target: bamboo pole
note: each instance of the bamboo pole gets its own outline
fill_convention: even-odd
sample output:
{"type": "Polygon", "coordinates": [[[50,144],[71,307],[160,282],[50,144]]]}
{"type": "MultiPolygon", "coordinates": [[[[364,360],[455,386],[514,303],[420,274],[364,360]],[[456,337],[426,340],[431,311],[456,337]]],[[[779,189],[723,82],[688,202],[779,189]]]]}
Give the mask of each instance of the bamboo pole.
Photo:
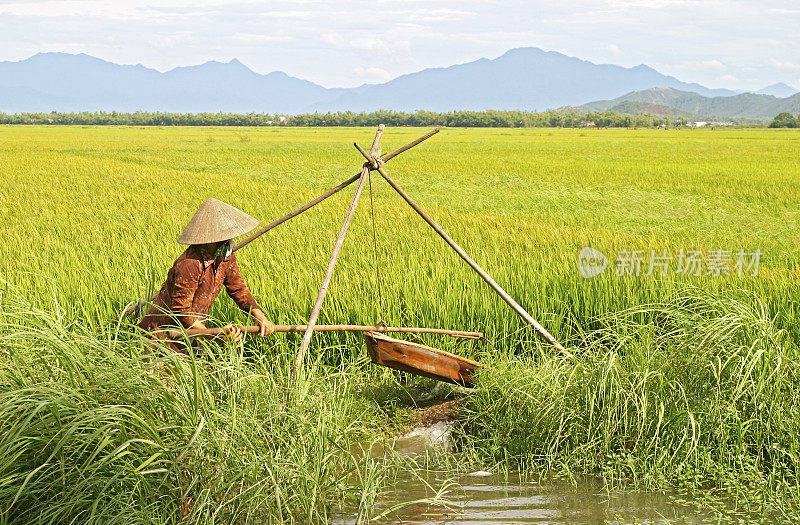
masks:
{"type": "Polygon", "coordinates": [[[314,306],[310,315],[307,327],[302,340],[301,345],[295,360],[295,369],[298,369],[302,363],[306,352],[310,343],[311,336],[318,317],[332,277],[339,256],[343,245],[344,239],[350,224],[363,188],[366,177],[369,171],[369,167],[365,166],[362,171],[357,186],[338,236],[321,285],[314,306]]]}
{"type": "MultiPolygon", "coordinates": [[[[365,163],[354,194],[338,236],[313,308],[297,354],[294,362],[294,366],[287,393],[287,400],[290,395],[308,349],[314,329],[336,265],[348,229],[353,217],[367,177],[370,171],[370,165],[365,163]]],[[[376,151],[385,125],[380,124],[376,133],[371,150],[376,151]]]]}
{"type": "MultiPolygon", "coordinates": [[[[419,333],[438,334],[467,339],[483,339],[484,333],[432,328],[408,327],[396,327],[360,325],[317,325],[312,328],[316,332],[336,332],[340,331],[359,332],[374,332],[385,333],[389,332],[406,333],[419,333]]],[[[203,329],[172,330],[164,332],[169,339],[178,339],[184,335],[190,337],[217,337],[225,334],[225,328],[207,328],[203,329]]],[[[307,329],[309,325],[274,325],[274,333],[303,332],[307,329]]],[[[260,333],[259,325],[238,327],[242,332],[253,334],[260,333]]]]}
{"type": "Polygon", "coordinates": [[[325,297],[348,229],[364,186],[365,180],[369,172],[369,167],[365,166],[362,170],[357,186],[338,236],[321,285],[306,327],[298,352],[296,356],[287,394],[287,402],[290,395],[310,344],[311,337],[325,297]]]}
{"type": "Polygon", "coordinates": [[[371,158],[374,158],[380,148],[380,140],[382,135],[385,128],[385,124],[379,124],[379,125],[369,152],[371,158]]]}
{"type": "Polygon", "coordinates": [[[261,228],[234,246],[233,251],[240,249],[272,229],[306,211],[312,207],[348,186],[359,179],[362,173],[359,173],[323,194],[297,209],[273,221],[267,225],[261,228]]]}
{"type": "Polygon", "coordinates": [[[432,130],[419,138],[404,146],[382,157],[383,163],[386,163],[394,157],[408,150],[434,135],[439,132],[441,128],[437,127],[432,130]]]}
{"type": "MultiPolygon", "coordinates": [[[[235,245],[233,251],[239,250],[266,233],[272,229],[304,212],[328,198],[356,181],[361,177],[361,172],[352,177],[306,204],[287,214],[271,222],[235,245]]],[[[440,128],[436,128],[431,131],[385,156],[381,159],[383,163],[387,162],[392,158],[410,149],[439,132],[440,128]]],[[[140,301],[129,304],[121,315],[121,318],[125,318],[134,312],[138,308],[149,302],[141,299],[140,301]]],[[[154,292],[148,300],[152,303],[155,299],[157,292],[154,292]]]]}
{"type": "MultiPolygon", "coordinates": [[[[520,305],[485,271],[423,210],[419,206],[379,165],[376,169],[382,176],[415,211],[425,220],[466,263],[481,276],[484,281],[516,312],[538,332],[542,337],[559,350],[565,351],[563,346],[537,321],[520,305]]],[[[373,162],[370,154],[354,142],[355,146],[368,162],[373,162]]]]}
{"type": "MultiPolygon", "coordinates": [[[[297,209],[273,221],[267,225],[261,228],[234,246],[233,251],[240,249],[264,234],[288,220],[297,216],[358,180],[361,175],[360,172],[342,183],[297,209]]],[[[435,129],[396,150],[382,158],[383,163],[387,162],[392,158],[410,149],[439,132],[440,128],[435,129]]]]}

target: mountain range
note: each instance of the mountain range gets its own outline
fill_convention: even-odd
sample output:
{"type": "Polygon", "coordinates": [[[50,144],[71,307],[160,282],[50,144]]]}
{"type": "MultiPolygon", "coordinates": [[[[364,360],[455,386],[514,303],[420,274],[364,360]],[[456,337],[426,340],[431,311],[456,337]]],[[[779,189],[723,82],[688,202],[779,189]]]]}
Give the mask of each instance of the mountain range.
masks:
{"type": "Polygon", "coordinates": [[[582,111],[615,111],[628,114],[645,113],[668,115],[673,117],[704,118],[716,120],[738,120],[761,121],[770,120],[780,112],[788,112],[794,115],[800,113],[800,92],[785,98],[762,94],[745,93],[729,96],[705,97],[696,93],[669,88],[653,88],[645,90],[635,91],[614,99],[597,101],[579,106],[582,111]]]}
{"type": "Polygon", "coordinates": [[[42,111],[137,111],[263,113],[285,113],[392,110],[403,111],[429,110],[438,111],[495,109],[541,111],[567,105],[611,108],[623,104],[682,104],[675,111],[721,111],[718,117],[751,114],[741,110],[740,104],[758,106],[759,118],[772,118],[768,108],[782,106],[771,99],[787,98],[795,90],[784,84],[768,86],[755,95],[723,89],[712,89],[662,74],[645,64],[629,68],[607,64],[597,64],[555,52],[529,47],[513,49],[494,59],[483,58],[472,62],[441,68],[429,68],[379,84],[367,84],[354,88],[329,88],[276,71],[266,74],[256,73],[236,59],[226,62],[211,61],[197,66],[180,67],[164,72],[138,65],[120,65],[84,54],[40,53],[22,61],[0,63],[0,112],[10,113],[42,111]],[[673,93],[683,93],[700,97],[689,103],[690,97],[673,93]],[[732,99],[732,104],[721,103],[718,99],[732,99]],[[651,91],[666,87],[669,91],[651,91]]]}

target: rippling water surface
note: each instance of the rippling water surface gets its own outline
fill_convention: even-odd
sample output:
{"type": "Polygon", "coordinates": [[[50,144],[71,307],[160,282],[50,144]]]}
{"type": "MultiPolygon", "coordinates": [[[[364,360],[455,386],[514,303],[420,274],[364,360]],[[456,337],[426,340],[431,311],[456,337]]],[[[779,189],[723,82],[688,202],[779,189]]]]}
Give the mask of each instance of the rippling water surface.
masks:
{"type": "MultiPolygon", "coordinates": [[[[412,524],[439,524],[450,523],[462,525],[477,524],[549,524],[553,525],[580,524],[685,524],[704,523],[703,518],[693,507],[678,504],[662,493],[606,493],[598,480],[586,479],[574,484],[563,481],[530,481],[515,475],[494,475],[485,476],[464,476],[457,479],[460,485],[445,496],[449,509],[421,503],[410,504],[381,522],[412,524]]],[[[402,502],[429,497],[434,494],[425,483],[438,488],[447,477],[430,471],[423,476],[424,481],[411,476],[401,479],[386,499],[381,501],[380,508],[385,509],[402,502]]],[[[343,519],[337,523],[352,524],[354,520],[343,519]]]]}

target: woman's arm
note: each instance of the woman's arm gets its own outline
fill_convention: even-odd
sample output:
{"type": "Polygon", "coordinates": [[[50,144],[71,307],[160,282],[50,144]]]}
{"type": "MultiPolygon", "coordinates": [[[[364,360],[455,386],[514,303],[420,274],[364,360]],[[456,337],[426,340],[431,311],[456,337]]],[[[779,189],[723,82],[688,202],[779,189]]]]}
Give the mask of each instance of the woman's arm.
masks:
{"type": "Polygon", "coordinates": [[[234,255],[230,255],[233,259],[225,278],[224,284],[227,292],[240,308],[245,311],[252,314],[260,328],[260,333],[262,336],[271,334],[274,330],[274,326],[267,318],[253,297],[242,276],[234,255]]]}

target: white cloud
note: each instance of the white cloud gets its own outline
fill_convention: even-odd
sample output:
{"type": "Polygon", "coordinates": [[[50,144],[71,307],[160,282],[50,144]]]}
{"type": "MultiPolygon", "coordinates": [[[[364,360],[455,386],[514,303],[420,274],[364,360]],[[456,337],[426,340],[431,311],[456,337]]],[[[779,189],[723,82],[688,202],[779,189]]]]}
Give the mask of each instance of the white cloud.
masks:
{"type": "Polygon", "coordinates": [[[622,50],[615,44],[608,44],[605,48],[611,55],[615,56],[619,56],[623,54],[622,50]]]}
{"type": "Polygon", "coordinates": [[[324,15],[321,13],[317,13],[312,11],[290,10],[267,10],[258,12],[258,16],[265,17],[283,19],[293,19],[298,20],[303,19],[305,20],[319,18],[324,15]]]}
{"type": "Polygon", "coordinates": [[[364,37],[346,40],[346,44],[350,49],[369,52],[369,53],[382,54],[387,54],[391,51],[387,42],[379,38],[364,37]]]}
{"type": "Polygon", "coordinates": [[[720,61],[715,59],[704,61],[700,63],[703,67],[714,70],[723,70],[728,69],[726,65],[720,61]]]}
{"type": "Polygon", "coordinates": [[[195,38],[195,34],[190,31],[180,31],[163,35],[158,35],[149,42],[154,48],[161,49],[171,49],[177,46],[184,45],[190,42],[195,38]]]}
{"type": "Polygon", "coordinates": [[[237,33],[231,36],[231,39],[240,42],[247,43],[264,44],[282,42],[288,42],[293,40],[293,38],[289,36],[281,35],[247,33],[246,33],[237,33]]]}
{"type": "MultiPolygon", "coordinates": [[[[438,39],[450,42],[454,45],[468,41],[481,45],[501,43],[505,43],[504,50],[523,45],[535,45],[537,33],[533,30],[513,31],[499,31],[479,30],[467,31],[460,29],[458,30],[439,33],[433,36],[438,39]],[[526,43],[511,44],[511,42],[519,42],[522,41],[526,43]]],[[[493,56],[490,52],[482,56],[493,56]]],[[[537,47],[545,47],[540,44],[537,47]]],[[[496,54],[502,54],[502,52],[496,54]]]]}
{"type": "Polygon", "coordinates": [[[392,14],[402,16],[407,20],[413,22],[437,22],[450,21],[477,16],[475,12],[469,11],[450,9],[424,9],[426,10],[403,11],[397,11],[392,14]]]}
{"type": "Polygon", "coordinates": [[[611,5],[617,8],[627,8],[634,7],[654,9],[661,9],[676,6],[685,6],[691,3],[687,0],[616,0],[611,2],[611,5]]]}
{"type": "Polygon", "coordinates": [[[22,2],[9,2],[0,4],[0,15],[20,16],[44,19],[79,17],[96,17],[114,20],[137,20],[157,18],[160,14],[158,11],[147,6],[138,6],[131,4],[124,4],[116,5],[111,2],[72,0],[58,1],[52,0],[44,1],[22,2]]]}
{"type": "Polygon", "coordinates": [[[355,77],[362,81],[359,83],[378,83],[385,82],[392,79],[393,75],[384,69],[376,67],[367,67],[357,66],[352,70],[355,77]]]}
{"type": "Polygon", "coordinates": [[[346,52],[354,52],[359,54],[359,56],[371,59],[377,59],[391,55],[395,53],[407,53],[410,48],[410,42],[407,40],[390,40],[370,35],[361,36],[350,38],[344,35],[333,32],[327,32],[320,35],[319,40],[335,49],[346,52]]]}
{"type": "Polygon", "coordinates": [[[800,65],[787,60],[786,61],[782,61],[774,58],[770,58],[769,63],[774,67],[779,69],[788,70],[800,70],[800,65]]]}

